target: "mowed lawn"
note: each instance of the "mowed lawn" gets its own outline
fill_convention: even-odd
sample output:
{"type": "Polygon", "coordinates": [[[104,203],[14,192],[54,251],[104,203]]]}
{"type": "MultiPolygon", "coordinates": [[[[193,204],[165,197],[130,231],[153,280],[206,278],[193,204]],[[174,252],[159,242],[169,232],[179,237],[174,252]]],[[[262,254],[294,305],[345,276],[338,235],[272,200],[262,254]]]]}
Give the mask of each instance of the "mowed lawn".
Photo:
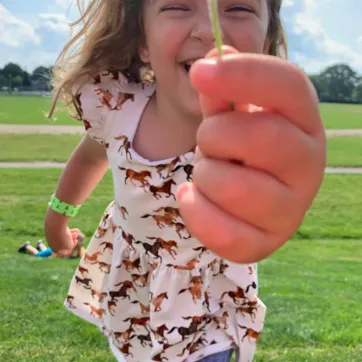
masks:
{"type": "Polygon", "coordinates": [[[321,114],[326,128],[333,129],[362,129],[362,105],[340,104],[322,103],[320,106],[321,114]]]}
{"type": "MultiPolygon", "coordinates": [[[[301,362],[313,361],[326,362],[357,362],[362,360],[362,309],[359,304],[362,299],[361,277],[362,251],[362,177],[358,175],[326,175],[319,195],[296,236],[282,249],[260,264],[260,296],[268,307],[267,317],[264,332],[261,336],[256,361],[301,362]]],[[[18,170],[0,169],[2,188],[0,195],[0,263],[1,267],[0,290],[0,361],[41,361],[108,362],[115,361],[108,350],[107,343],[95,327],[72,316],[62,305],[70,279],[78,261],[54,260],[38,260],[26,255],[19,255],[16,250],[20,243],[30,239],[33,243],[43,236],[43,217],[49,197],[54,190],[61,170],[18,170]]],[[[91,236],[105,208],[112,199],[111,175],[108,173],[72,224],[91,236]]]]}
{"type": "Polygon", "coordinates": [[[2,95],[0,98],[0,124],[20,124],[35,125],[39,124],[50,125],[80,125],[80,123],[71,118],[64,110],[57,112],[52,119],[46,118],[51,106],[52,100],[50,97],[36,96],[14,96],[2,95]]]}
{"type": "MultiPolygon", "coordinates": [[[[79,125],[79,122],[75,121],[68,116],[66,112],[60,111],[55,114],[54,118],[50,120],[45,117],[50,108],[51,102],[51,97],[11,96],[0,96],[0,124],[31,124],[72,125],[79,125]]],[[[335,129],[349,129],[358,128],[362,129],[362,105],[336,104],[330,104],[322,103],[320,107],[323,120],[325,124],[326,128],[335,129]]]]}
{"type": "MultiPolygon", "coordinates": [[[[57,162],[66,162],[73,151],[82,138],[82,136],[76,135],[0,135],[0,143],[1,147],[0,162],[50,161],[57,162]]],[[[327,143],[327,162],[329,166],[362,167],[362,137],[356,136],[341,136],[337,137],[328,138],[327,143]]]]}

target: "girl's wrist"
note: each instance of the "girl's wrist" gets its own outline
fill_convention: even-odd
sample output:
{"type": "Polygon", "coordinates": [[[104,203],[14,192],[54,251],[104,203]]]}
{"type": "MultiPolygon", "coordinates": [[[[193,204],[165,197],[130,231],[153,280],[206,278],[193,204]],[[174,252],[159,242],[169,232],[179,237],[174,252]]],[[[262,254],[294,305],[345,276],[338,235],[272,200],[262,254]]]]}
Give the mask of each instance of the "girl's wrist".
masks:
{"type": "Polygon", "coordinates": [[[47,215],[45,222],[45,236],[48,243],[50,247],[54,252],[58,252],[62,250],[67,250],[73,248],[73,243],[70,239],[69,234],[69,230],[67,221],[65,217],[61,218],[62,215],[60,215],[50,210],[51,216],[47,215]]]}
{"type": "Polygon", "coordinates": [[[53,228],[57,229],[62,228],[66,228],[68,227],[68,223],[71,218],[71,217],[64,215],[61,214],[55,211],[50,208],[48,208],[45,218],[45,227],[49,229],[53,229],[53,228]]]}
{"type": "Polygon", "coordinates": [[[50,209],[62,215],[70,217],[76,217],[79,211],[82,206],[81,204],[76,204],[78,205],[67,203],[60,199],[54,194],[53,194],[48,204],[50,209]]]}

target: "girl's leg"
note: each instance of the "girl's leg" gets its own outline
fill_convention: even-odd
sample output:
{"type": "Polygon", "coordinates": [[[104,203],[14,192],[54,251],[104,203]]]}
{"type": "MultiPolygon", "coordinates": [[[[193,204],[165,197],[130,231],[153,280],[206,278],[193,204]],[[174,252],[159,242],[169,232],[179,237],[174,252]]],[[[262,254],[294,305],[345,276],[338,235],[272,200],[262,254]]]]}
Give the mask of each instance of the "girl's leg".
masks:
{"type": "Polygon", "coordinates": [[[30,255],[36,255],[38,252],[38,250],[32,246],[31,246],[29,241],[27,241],[27,242],[20,246],[18,250],[19,252],[26,253],[30,255]]]}
{"type": "Polygon", "coordinates": [[[42,241],[43,240],[39,240],[37,243],[36,248],[40,251],[42,251],[48,248],[46,246],[42,241]]]}
{"type": "Polygon", "coordinates": [[[198,361],[199,362],[230,362],[234,351],[233,349],[225,351],[216,353],[208,356],[198,361]]]}
{"type": "Polygon", "coordinates": [[[27,241],[21,245],[18,249],[18,252],[21,253],[26,253],[26,249],[28,245],[29,247],[30,243],[31,242],[27,241]]]}
{"type": "Polygon", "coordinates": [[[47,258],[51,256],[53,253],[51,249],[49,248],[47,248],[41,251],[36,251],[38,252],[34,255],[37,257],[47,258]]]}
{"type": "Polygon", "coordinates": [[[36,248],[30,245],[28,247],[27,245],[26,251],[28,254],[33,255],[37,255],[38,251],[36,248]]]}

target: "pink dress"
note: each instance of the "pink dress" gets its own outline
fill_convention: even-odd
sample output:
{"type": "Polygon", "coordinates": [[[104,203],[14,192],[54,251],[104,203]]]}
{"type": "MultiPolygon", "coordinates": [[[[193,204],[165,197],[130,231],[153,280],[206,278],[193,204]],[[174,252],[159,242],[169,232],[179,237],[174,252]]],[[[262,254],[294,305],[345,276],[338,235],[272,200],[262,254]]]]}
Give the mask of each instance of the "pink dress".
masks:
{"type": "Polygon", "coordinates": [[[257,269],[255,264],[251,265],[238,264],[222,259],[208,250],[188,232],[179,213],[175,193],[178,185],[186,181],[192,181],[193,151],[172,159],[152,162],[141,157],[132,149],[132,141],[146,105],[154,92],[154,87],[126,82],[121,74],[113,72],[90,78],[75,93],[88,134],[106,147],[112,171],[114,184],[114,200],[106,210],[84,256],[81,261],[72,280],[65,304],[72,313],[98,326],[109,340],[111,349],[118,361],[136,362],[161,361],[179,362],[184,361],[192,362],[214,353],[238,347],[240,352],[239,362],[252,361],[260,331],[263,327],[266,306],[257,298],[257,269]]]}

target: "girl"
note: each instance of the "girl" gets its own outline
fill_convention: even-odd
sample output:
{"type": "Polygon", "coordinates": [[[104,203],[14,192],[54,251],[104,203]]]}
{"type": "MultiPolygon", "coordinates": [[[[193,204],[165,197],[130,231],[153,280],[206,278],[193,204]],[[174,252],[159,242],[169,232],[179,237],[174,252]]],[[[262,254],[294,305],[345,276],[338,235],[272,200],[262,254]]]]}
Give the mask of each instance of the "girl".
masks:
{"type": "MultiPolygon", "coordinates": [[[[251,361],[264,323],[265,305],[258,299],[256,262],[264,258],[285,243],[298,227],[317,192],[324,169],[324,134],[315,93],[301,71],[287,62],[275,58],[287,52],[280,16],[281,0],[219,0],[219,10],[225,43],[233,47],[225,47],[226,56],[216,60],[206,0],[95,0],[90,2],[79,23],[84,26],[65,48],[56,65],[55,87],[67,103],[72,102],[85,125],[87,135],[73,154],[63,174],[56,193],[57,204],[70,211],[78,209],[92,191],[110,164],[113,176],[115,200],[107,208],[71,283],[66,305],[76,315],[97,325],[109,339],[110,347],[118,361],[203,361],[228,362],[234,349],[238,352],[237,361],[251,361]],[[255,104],[261,107],[246,107],[245,104],[255,104]],[[230,111],[230,101],[236,111],[230,111]]],[[[51,205],[46,216],[45,227],[49,244],[58,252],[72,247],[67,226],[68,217],[59,214],[51,205]]]]}
{"type": "Polygon", "coordinates": [[[72,236],[72,240],[75,246],[67,255],[54,253],[51,248],[47,247],[42,241],[43,240],[39,240],[34,248],[29,241],[27,241],[21,245],[18,249],[18,253],[25,253],[34,256],[38,258],[47,258],[51,259],[56,258],[66,258],[64,259],[78,258],[82,257],[85,253],[85,249],[83,245],[85,236],[79,229],[71,229],[70,232],[72,236]]]}

